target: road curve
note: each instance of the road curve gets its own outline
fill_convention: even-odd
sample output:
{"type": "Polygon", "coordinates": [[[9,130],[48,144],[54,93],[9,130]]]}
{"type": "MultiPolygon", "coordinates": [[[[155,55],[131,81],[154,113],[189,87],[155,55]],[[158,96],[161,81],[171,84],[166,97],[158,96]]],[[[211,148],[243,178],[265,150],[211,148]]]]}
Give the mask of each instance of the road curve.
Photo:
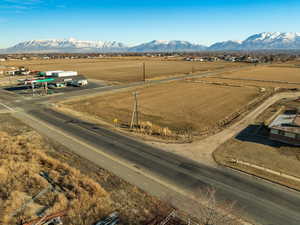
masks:
{"type": "MultiPolygon", "coordinates": [[[[144,173],[148,173],[160,180],[181,190],[184,190],[190,193],[197,192],[201,189],[208,187],[213,187],[217,189],[218,197],[221,200],[228,200],[235,201],[238,207],[242,208],[246,217],[259,224],[268,225],[300,225],[300,193],[287,188],[272,184],[266,181],[249,176],[224,168],[212,168],[174,154],[166,152],[145,144],[133,139],[111,131],[60,113],[47,109],[40,109],[27,112],[32,116],[73,137],[108,154],[125,161],[129,164],[141,169],[144,173]]],[[[95,161],[95,153],[87,148],[79,153],[91,161],[95,161]]],[[[122,177],[125,175],[121,173],[116,175],[122,177]]],[[[151,188],[150,184],[146,189],[151,188]]]]}
{"type": "MultiPolygon", "coordinates": [[[[220,146],[228,140],[237,135],[248,126],[254,122],[257,117],[269,107],[273,104],[280,100],[284,98],[295,98],[300,97],[300,92],[280,92],[282,93],[277,93],[263,101],[261,104],[247,114],[240,120],[233,124],[227,128],[220,132],[210,136],[202,140],[196,141],[192,143],[186,144],[180,144],[180,148],[181,152],[184,152],[186,157],[196,160],[198,159],[205,160],[207,164],[214,166],[216,164],[212,156],[213,152],[220,146]]],[[[170,151],[178,146],[178,144],[165,144],[159,143],[159,147],[165,148],[170,151]]]]}

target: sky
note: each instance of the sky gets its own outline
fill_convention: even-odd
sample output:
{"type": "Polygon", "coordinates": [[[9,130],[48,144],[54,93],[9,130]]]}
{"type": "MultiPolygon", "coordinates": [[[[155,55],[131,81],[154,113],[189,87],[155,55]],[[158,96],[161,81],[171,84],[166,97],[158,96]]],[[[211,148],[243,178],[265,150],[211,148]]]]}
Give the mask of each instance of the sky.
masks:
{"type": "Polygon", "coordinates": [[[118,41],[131,45],[156,40],[184,40],[207,45],[220,41],[231,40],[243,40],[255,33],[276,31],[285,32],[300,32],[300,0],[294,0],[180,0],[126,0],[18,0],[0,0],[0,48],[9,47],[22,41],[46,39],[62,39],[72,37],[81,40],[97,40],[118,41]]]}

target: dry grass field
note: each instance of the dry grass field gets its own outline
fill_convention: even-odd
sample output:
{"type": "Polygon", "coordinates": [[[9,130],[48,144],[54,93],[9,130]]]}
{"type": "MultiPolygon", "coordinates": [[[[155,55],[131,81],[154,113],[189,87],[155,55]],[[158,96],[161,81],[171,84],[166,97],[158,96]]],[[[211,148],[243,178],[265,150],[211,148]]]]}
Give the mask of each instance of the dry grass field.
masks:
{"type": "Polygon", "coordinates": [[[299,83],[300,85],[300,67],[285,66],[284,67],[282,63],[282,66],[260,66],[245,70],[236,72],[229,72],[222,75],[222,77],[238,79],[252,79],[256,80],[275,81],[290,82],[299,83]]]}
{"type": "Polygon", "coordinates": [[[49,70],[72,70],[79,71],[80,74],[85,75],[89,78],[114,82],[130,82],[141,81],[143,77],[142,64],[144,61],[146,64],[146,78],[149,79],[165,76],[171,76],[193,72],[203,72],[211,70],[215,70],[241,66],[245,64],[240,63],[220,62],[189,62],[181,60],[164,60],[163,58],[159,59],[139,58],[135,58],[131,59],[125,56],[124,59],[120,58],[100,59],[82,59],[38,60],[18,61],[6,62],[5,65],[12,66],[25,66],[32,70],[42,71],[49,70]]]}
{"type": "Polygon", "coordinates": [[[137,90],[138,94],[140,117],[141,121],[148,121],[160,127],[166,127],[175,132],[181,131],[185,129],[192,129],[195,136],[207,131],[212,130],[224,125],[224,121],[236,112],[242,109],[251,101],[260,95],[258,89],[253,87],[246,88],[222,86],[212,85],[182,81],[178,81],[158,85],[136,88],[135,90],[104,94],[94,97],[64,103],[65,107],[102,119],[112,124],[115,117],[121,123],[129,124],[131,117],[133,102],[132,92],[137,90]]]}
{"type": "Polygon", "coordinates": [[[21,220],[26,221],[32,218],[36,218],[35,213],[46,206],[50,206],[49,213],[67,209],[67,215],[63,218],[64,224],[81,225],[91,224],[115,210],[119,211],[121,216],[122,224],[143,224],[155,215],[159,205],[158,201],[143,192],[137,188],[125,182],[117,177],[77,156],[72,154],[58,144],[43,138],[37,133],[17,120],[6,114],[1,114],[0,119],[0,219],[0,225],[6,225],[19,224],[21,220]],[[42,171],[48,172],[50,176],[54,181],[59,183],[66,191],[64,192],[50,192],[38,198],[25,209],[16,216],[11,216],[24,202],[45,188],[49,186],[48,182],[38,174],[42,171]]]}
{"type": "Polygon", "coordinates": [[[247,87],[247,86],[260,87],[280,88],[287,88],[289,89],[300,88],[300,78],[299,80],[299,84],[291,84],[279,82],[274,82],[266,81],[268,82],[262,81],[255,81],[238,79],[234,79],[218,77],[207,77],[203,78],[195,79],[193,80],[198,81],[206,83],[213,83],[227,85],[233,85],[247,87]]]}
{"type": "Polygon", "coordinates": [[[10,77],[5,75],[1,75],[0,78],[0,86],[13,86],[17,85],[19,79],[24,79],[27,77],[25,76],[20,76],[10,77]]]}
{"type": "Polygon", "coordinates": [[[273,67],[283,67],[287,68],[285,67],[292,68],[300,68],[300,60],[291,60],[293,61],[289,61],[280,63],[274,63],[269,66],[273,67]]]}
{"type": "Polygon", "coordinates": [[[217,162],[221,164],[225,165],[265,178],[300,190],[300,183],[283,178],[266,172],[242,165],[238,164],[231,163],[229,159],[235,159],[246,162],[273,170],[279,172],[294,176],[299,177],[300,165],[300,148],[287,146],[279,146],[275,147],[267,144],[261,143],[257,143],[253,141],[244,141],[236,139],[231,139],[214,152],[214,156],[217,162]]]}
{"type": "Polygon", "coordinates": [[[283,106],[290,107],[300,107],[300,102],[287,100],[283,100],[268,108],[265,112],[257,117],[255,123],[249,126],[249,127],[236,137],[231,139],[222,145],[214,152],[214,156],[217,162],[232,167],[248,172],[294,188],[300,189],[300,182],[293,181],[259,170],[244,165],[232,163],[230,159],[235,159],[270,169],[300,178],[300,148],[291,146],[268,140],[268,130],[262,127],[259,131],[258,129],[260,124],[266,121],[283,106]]]}

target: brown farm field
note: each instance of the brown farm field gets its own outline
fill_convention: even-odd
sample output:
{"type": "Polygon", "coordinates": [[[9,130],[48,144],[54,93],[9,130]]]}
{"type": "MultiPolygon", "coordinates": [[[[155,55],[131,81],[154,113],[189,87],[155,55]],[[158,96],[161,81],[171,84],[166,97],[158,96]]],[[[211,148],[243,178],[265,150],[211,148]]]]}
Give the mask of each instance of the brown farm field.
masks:
{"type": "MultiPolygon", "coordinates": [[[[0,225],[20,224],[21,220],[26,221],[37,217],[36,213],[48,207],[47,214],[67,209],[67,213],[63,220],[64,224],[82,225],[93,224],[98,220],[116,210],[120,213],[121,220],[121,224],[145,224],[145,222],[157,215],[158,209],[161,205],[158,200],[150,196],[136,187],[131,185],[110,173],[100,168],[70,152],[62,146],[50,140],[43,138],[36,132],[29,127],[7,114],[1,114],[0,117],[0,178],[0,225]],[[65,192],[49,192],[37,198],[22,211],[13,216],[21,206],[33,196],[49,186],[49,182],[38,174],[42,171],[47,172],[52,179],[64,188],[65,192]]],[[[164,209],[169,210],[166,204],[164,209]]]]}
{"type": "Polygon", "coordinates": [[[295,84],[279,82],[263,81],[256,81],[240,79],[231,78],[213,77],[204,77],[206,78],[192,79],[197,82],[212,83],[223,85],[233,85],[246,87],[248,86],[261,87],[280,88],[285,88],[289,89],[300,88],[300,81],[299,84],[295,84]]]}
{"type": "Polygon", "coordinates": [[[180,60],[167,60],[161,59],[135,58],[131,59],[127,58],[93,59],[72,59],[42,60],[34,60],[20,61],[6,62],[5,65],[12,66],[25,66],[32,70],[40,71],[53,70],[75,70],[91,79],[95,79],[113,82],[133,82],[142,80],[143,76],[142,65],[144,61],[146,65],[146,78],[149,79],[160,77],[177,75],[191,73],[192,71],[197,72],[203,72],[221,69],[239,67],[245,65],[241,63],[219,62],[191,62],[180,60]]]}
{"type": "Polygon", "coordinates": [[[272,81],[289,82],[296,83],[300,84],[300,67],[283,66],[284,64],[281,66],[259,66],[251,68],[249,68],[246,70],[234,72],[230,72],[222,74],[221,76],[226,78],[241,79],[248,79],[268,81],[272,81]]]}
{"type": "Polygon", "coordinates": [[[185,129],[191,129],[194,135],[198,137],[201,133],[219,128],[225,125],[226,118],[230,120],[235,113],[243,109],[252,101],[260,95],[258,88],[252,87],[245,88],[243,87],[235,87],[221,86],[189,82],[185,81],[176,81],[157,85],[135,88],[134,90],[110,93],[83,99],[66,102],[62,106],[77,111],[98,118],[112,124],[114,119],[117,118],[120,124],[130,124],[133,102],[132,92],[137,90],[139,103],[140,119],[144,122],[149,122],[160,127],[166,127],[173,131],[179,132],[185,129]]]}

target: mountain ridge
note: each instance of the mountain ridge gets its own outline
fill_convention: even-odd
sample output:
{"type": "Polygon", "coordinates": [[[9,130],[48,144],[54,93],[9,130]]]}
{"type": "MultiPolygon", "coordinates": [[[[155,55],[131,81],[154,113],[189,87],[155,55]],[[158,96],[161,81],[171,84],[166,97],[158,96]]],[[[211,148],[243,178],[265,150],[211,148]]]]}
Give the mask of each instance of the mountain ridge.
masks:
{"type": "Polygon", "coordinates": [[[83,41],[73,38],[58,40],[60,39],[40,40],[34,40],[21,42],[9,48],[3,49],[0,51],[3,53],[61,53],[86,53],[93,52],[98,53],[121,52],[178,52],[201,51],[226,51],[231,50],[235,51],[242,50],[291,50],[300,49],[300,32],[264,32],[256,34],[250,36],[243,41],[228,41],[218,42],[208,46],[192,43],[187,41],[175,40],[168,41],[160,40],[155,40],[137,45],[129,46],[121,42],[113,41],[83,41]]]}

